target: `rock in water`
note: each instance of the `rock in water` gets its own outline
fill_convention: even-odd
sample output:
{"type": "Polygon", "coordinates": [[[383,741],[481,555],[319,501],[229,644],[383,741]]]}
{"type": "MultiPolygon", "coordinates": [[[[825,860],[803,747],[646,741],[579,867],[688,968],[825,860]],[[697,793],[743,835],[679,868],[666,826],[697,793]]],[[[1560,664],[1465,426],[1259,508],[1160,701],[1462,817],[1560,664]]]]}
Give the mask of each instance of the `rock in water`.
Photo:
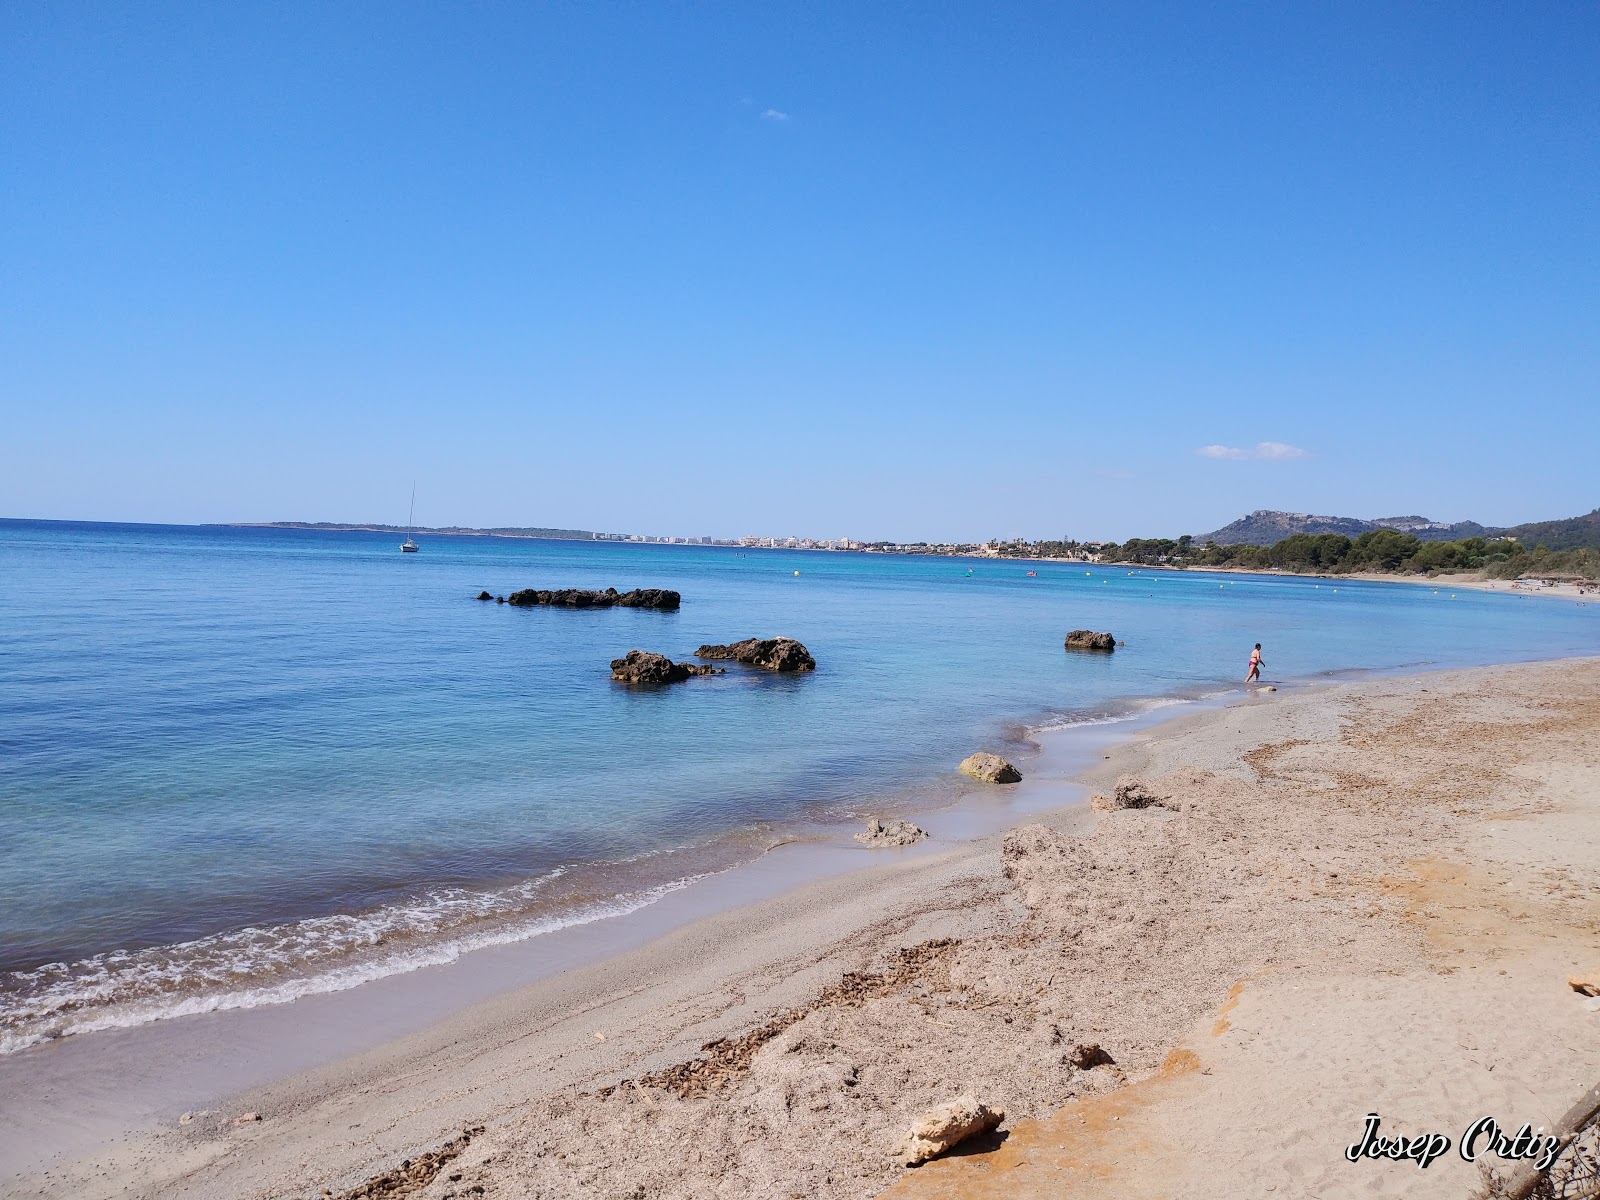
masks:
{"type": "Polygon", "coordinates": [[[902,1159],[907,1166],[918,1165],[951,1148],[970,1137],[994,1129],[1004,1120],[1004,1110],[986,1105],[968,1093],[941,1105],[924,1114],[906,1135],[902,1150],[902,1159]]]}
{"type": "Polygon", "coordinates": [[[768,639],[750,638],[727,645],[701,645],[695,653],[697,657],[716,660],[730,660],[776,672],[814,671],[817,663],[802,643],[786,636],[768,639]]]}
{"type": "Polygon", "coordinates": [[[682,600],[679,592],[665,589],[637,589],[621,594],[614,588],[608,588],[603,591],[589,591],[577,589],[544,590],[526,589],[511,593],[506,602],[516,606],[562,606],[579,608],[598,607],[615,607],[677,610],[682,600]]]}
{"type": "Polygon", "coordinates": [[[985,752],[977,752],[962,761],[958,769],[963,773],[984,782],[1000,784],[1009,784],[1019,782],[1022,778],[1020,771],[1013,765],[996,754],[985,752]]]}
{"type": "Polygon", "coordinates": [[[482,592],[475,598],[480,601],[490,601],[494,599],[493,595],[487,591],[480,591],[482,592]]]}
{"type": "Polygon", "coordinates": [[[853,836],[855,840],[871,847],[896,847],[910,845],[928,836],[925,831],[911,823],[904,821],[885,822],[877,817],[868,821],[864,831],[853,836]]]}
{"type": "Polygon", "coordinates": [[[675,662],[663,655],[634,649],[625,656],[610,663],[612,680],[633,684],[664,684],[681,681],[692,676],[722,673],[719,668],[675,662]]]}
{"type": "Polygon", "coordinates": [[[1087,630],[1074,630],[1067,634],[1065,640],[1065,648],[1071,650],[1114,651],[1117,643],[1112,633],[1087,630]]]}

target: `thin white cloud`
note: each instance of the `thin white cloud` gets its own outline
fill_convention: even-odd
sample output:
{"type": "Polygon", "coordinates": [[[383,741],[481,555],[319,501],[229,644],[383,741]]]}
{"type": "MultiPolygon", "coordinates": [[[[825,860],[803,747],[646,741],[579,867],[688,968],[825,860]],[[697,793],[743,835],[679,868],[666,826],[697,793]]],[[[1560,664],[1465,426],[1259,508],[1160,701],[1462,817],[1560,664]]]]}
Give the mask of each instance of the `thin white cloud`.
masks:
{"type": "Polygon", "coordinates": [[[1250,447],[1234,447],[1218,444],[1205,445],[1194,451],[1199,456],[1222,460],[1287,460],[1309,457],[1310,451],[1285,443],[1265,441],[1250,447]]]}
{"type": "Polygon", "coordinates": [[[1278,460],[1303,458],[1309,456],[1309,452],[1301,448],[1288,444],[1276,442],[1261,442],[1254,448],[1253,457],[1278,460]]]}
{"type": "Polygon", "coordinates": [[[785,112],[772,108],[768,108],[760,114],[765,119],[780,121],[786,121],[790,119],[789,114],[785,112]]]}

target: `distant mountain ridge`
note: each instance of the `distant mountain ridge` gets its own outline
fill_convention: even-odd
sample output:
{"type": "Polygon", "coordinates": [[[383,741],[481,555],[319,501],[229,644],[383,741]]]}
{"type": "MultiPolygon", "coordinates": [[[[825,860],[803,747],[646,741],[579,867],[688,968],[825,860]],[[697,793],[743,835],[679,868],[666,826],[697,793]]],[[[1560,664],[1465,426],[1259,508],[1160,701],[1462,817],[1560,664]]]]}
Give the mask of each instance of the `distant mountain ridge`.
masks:
{"type": "Polygon", "coordinates": [[[1417,515],[1369,519],[1267,510],[1257,510],[1212,533],[1194,536],[1195,543],[1215,542],[1220,545],[1246,545],[1269,546],[1294,534],[1336,534],[1354,538],[1377,529],[1385,528],[1411,534],[1423,541],[1451,541],[1492,534],[1483,526],[1471,521],[1448,524],[1417,515]]]}
{"type": "Polygon", "coordinates": [[[1337,534],[1353,538],[1377,529],[1385,528],[1415,535],[1421,542],[1454,541],[1474,537],[1514,537],[1529,550],[1541,544],[1551,551],[1600,548],[1600,507],[1584,515],[1565,519],[1528,523],[1511,527],[1486,527],[1470,520],[1449,524],[1418,516],[1365,519],[1268,510],[1255,511],[1212,533],[1193,536],[1196,544],[1270,546],[1293,534],[1337,534]]]}

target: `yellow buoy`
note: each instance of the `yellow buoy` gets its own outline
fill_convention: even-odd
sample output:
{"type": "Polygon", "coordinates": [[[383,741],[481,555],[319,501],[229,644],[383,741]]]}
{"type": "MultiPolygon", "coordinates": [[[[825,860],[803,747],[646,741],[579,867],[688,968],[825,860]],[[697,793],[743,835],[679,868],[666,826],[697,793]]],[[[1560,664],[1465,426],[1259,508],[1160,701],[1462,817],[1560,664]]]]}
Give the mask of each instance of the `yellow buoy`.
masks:
{"type": "Polygon", "coordinates": [[[797,569],[793,574],[797,577],[801,574],[800,573],[797,569]]]}

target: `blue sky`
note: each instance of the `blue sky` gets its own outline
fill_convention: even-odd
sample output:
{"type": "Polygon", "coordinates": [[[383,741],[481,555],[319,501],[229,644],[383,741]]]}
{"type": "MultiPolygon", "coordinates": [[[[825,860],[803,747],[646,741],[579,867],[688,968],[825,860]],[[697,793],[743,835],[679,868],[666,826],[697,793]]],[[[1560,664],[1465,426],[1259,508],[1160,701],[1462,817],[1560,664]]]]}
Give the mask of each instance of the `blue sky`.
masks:
{"type": "Polygon", "coordinates": [[[1255,507],[1512,523],[1595,508],[1594,449],[1600,442],[1600,9],[1592,4],[1102,5],[4,4],[0,26],[0,515],[135,520],[402,519],[414,478],[422,524],[533,524],[690,535],[759,532],[863,537],[1122,536],[1207,531],[1255,507]]]}

